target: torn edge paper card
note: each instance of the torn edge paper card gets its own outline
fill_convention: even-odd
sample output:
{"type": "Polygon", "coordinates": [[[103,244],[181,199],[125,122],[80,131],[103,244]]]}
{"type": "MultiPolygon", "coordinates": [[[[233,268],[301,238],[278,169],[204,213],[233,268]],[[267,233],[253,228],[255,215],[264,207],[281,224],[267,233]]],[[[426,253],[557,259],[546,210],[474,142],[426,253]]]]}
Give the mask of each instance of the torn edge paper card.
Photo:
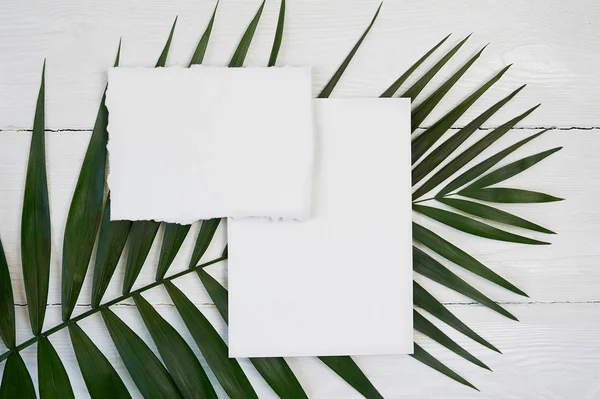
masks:
{"type": "Polygon", "coordinates": [[[234,68],[194,66],[190,68],[113,68],[109,70],[106,103],[109,111],[108,142],[109,166],[108,185],[111,192],[111,220],[150,220],[181,223],[190,223],[197,220],[232,216],[241,217],[267,217],[302,220],[310,216],[313,158],[313,130],[310,67],[234,68]]]}
{"type": "Polygon", "coordinates": [[[259,219],[228,219],[229,357],[258,357],[403,354],[413,353],[412,236],[410,137],[410,99],[374,99],[358,100],[324,99],[314,101],[316,145],[313,208],[312,219],[302,222],[259,219]]]}

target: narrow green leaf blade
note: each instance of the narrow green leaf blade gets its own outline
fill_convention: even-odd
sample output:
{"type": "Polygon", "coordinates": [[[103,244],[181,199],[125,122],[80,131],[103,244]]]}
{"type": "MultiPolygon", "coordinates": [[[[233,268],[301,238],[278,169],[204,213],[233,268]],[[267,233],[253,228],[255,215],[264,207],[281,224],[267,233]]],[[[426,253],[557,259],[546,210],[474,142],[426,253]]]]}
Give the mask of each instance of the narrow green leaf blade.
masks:
{"type": "Polygon", "coordinates": [[[152,221],[137,221],[132,224],[129,236],[129,251],[128,258],[125,269],[122,294],[124,295],[129,293],[139,274],[146,259],[158,230],[160,223],[152,221]]]}
{"type": "Polygon", "coordinates": [[[447,335],[437,327],[414,309],[413,311],[414,329],[431,338],[445,347],[455,353],[472,363],[478,366],[491,371],[489,367],[459,345],[447,335]]]}
{"type": "MultiPolygon", "coordinates": [[[[161,247],[161,252],[155,280],[159,280],[163,278],[178,252],[191,226],[192,225],[182,225],[174,223],[165,223],[165,233],[161,247]]],[[[210,38],[218,6],[218,0],[213,13],[213,14],[197,46],[190,62],[189,66],[196,64],[202,64],[210,38]]]]}
{"type": "MultiPolygon", "coordinates": [[[[464,127],[436,148],[421,162],[412,170],[412,182],[413,186],[419,182],[446,159],[479,128],[493,115],[525,87],[524,85],[514,91],[506,97],[493,105],[464,127]]],[[[433,188],[428,181],[413,194],[413,201],[433,188]]],[[[448,129],[452,124],[448,125],[448,129]]]]}
{"type": "MultiPolygon", "coordinates": [[[[130,241],[129,255],[126,267],[126,271],[123,286],[123,294],[129,293],[139,274],[158,230],[160,223],[152,221],[137,221],[132,224],[129,241],[130,241]]],[[[167,40],[161,53],[158,59],[155,67],[164,67],[171,45],[174,32],[178,18],[176,17],[174,21],[167,40]]]]}
{"type": "MultiPolygon", "coordinates": [[[[510,154],[529,142],[546,132],[549,129],[545,129],[522,140],[510,146],[481,162],[472,167],[454,179],[438,192],[437,196],[443,196],[459,188],[472,181],[484,173],[510,154]]],[[[434,181],[435,187],[448,177],[455,173],[459,169],[475,157],[474,156],[467,159],[460,165],[455,170],[449,171],[435,182],[434,181]]]]}
{"type": "MultiPolygon", "coordinates": [[[[414,163],[424,155],[447,131],[477,100],[504,75],[511,65],[508,65],[458,105],[427,129],[411,143],[412,155],[412,162],[414,163]]],[[[413,185],[417,183],[430,171],[445,158],[434,158],[430,155],[413,170],[413,185]],[[434,160],[438,162],[431,162],[434,160]]],[[[486,120],[501,107],[495,105],[489,110],[485,112],[466,126],[454,136],[466,136],[465,139],[471,134],[486,120]]],[[[443,149],[449,148],[442,145],[443,149]]],[[[438,146],[438,151],[441,151],[438,146]]]]}
{"type": "Polygon", "coordinates": [[[406,98],[410,98],[413,102],[420,93],[446,63],[453,57],[469,38],[471,34],[461,41],[456,45],[449,51],[431,68],[414,84],[403,94],[402,93],[401,97],[406,98]]]}
{"type": "Polygon", "coordinates": [[[157,281],[162,279],[165,275],[182,245],[192,225],[182,225],[174,223],[166,223],[161,249],[161,251],[156,276],[157,281]]]}
{"type": "Polygon", "coordinates": [[[219,312],[226,324],[228,324],[228,293],[226,289],[217,281],[205,271],[202,269],[198,269],[197,273],[201,281],[219,312]]]}
{"type": "Polygon", "coordinates": [[[381,98],[391,98],[398,90],[401,86],[412,73],[434,52],[450,37],[450,34],[444,38],[432,48],[416,62],[394,82],[386,91],[382,93],[381,98]]]}
{"type": "Polygon", "coordinates": [[[96,255],[93,277],[91,301],[92,307],[98,307],[101,300],[110,282],[126,243],[132,225],[132,221],[110,221],[110,213],[111,205],[109,193],[105,206],[101,224],[96,255]]]}
{"type": "Polygon", "coordinates": [[[375,22],[377,18],[383,3],[381,3],[378,8],[373,18],[361,37],[360,38],[332,77],[318,96],[318,98],[327,98],[329,97],[353,58],[375,22]]]}
{"type": "MultiPolygon", "coordinates": [[[[520,121],[534,111],[539,105],[532,108],[495,129],[461,153],[438,171],[420,188],[413,194],[413,198],[417,198],[436,187],[447,179],[472,160],[483,151],[499,139],[520,121]]],[[[443,192],[447,193],[446,188],[438,194],[439,196],[443,192]]]]}
{"type": "Polygon", "coordinates": [[[89,393],[92,399],[102,399],[131,398],[123,382],[108,360],[85,333],[77,324],[73,323],[68,325],[71,340],[78,364],[89,393]]]}
{"type": "Polygon", "coordinates": [[[523,296],[527,296],[524,292],[503,278],[462,250],[426,228],[413,222],[413,239],[421,243],[443,257],[468,270],[508,290],[523,296]]]}
{"type": "Polygon", "coordinates": [[[413,247],[413,265],[414,271],[428,278],[470,298],[495,311],[504,316],[513,320],[518,321],[516,317],[489,298],[467,283],[439,262],[418,248],[413,247]]]}
{"type": "Polygon", "coordinates": [[[43,324],[46,310],[48,292],[50,265],[50,254],[51,236],[45,149],[45,108],[44,104],[45,88],[45,60],[35,113],[25,185],[22,214],[21,233],[21,252],[23,276],[32,331],[34,335],[40,335],[43,324]]]}
{"type": "Polygon", "coordinates": [[[414,354],[410,355],[412,357],[424,364],[460,383],[476,390],[479,391],[478,389],[462,377],[442,363],[418,345],[414,343],[414,354]]]}
{"type": "Polygon", "coordinates": [[[228,258],[228,244],[226,244],[222,252],[222,255],[221,256],[226,259],[228,258]]]}
{"type": "Polygon", "coordinates": [[[476,342],[496,352],[501,353],[498,349],[476,333],[453,314],[441,303],[421,286],[417,283],[413,281],[413,296],[414,304],[431,314],[451,327],[455,329],[476,342]]]}
{"type": "Polygon", "coordinates": [[[56,351],[50,342],[47,337],[42,337],[38,342],[37,346],[38,376],[40,399],[66,399],[75,397],[65,368],[56,351]]]}
{"type": "Polygon", "coordinates": [[[11,353],[6,362],[2,379],[0,386],[0,399],[36,399],[35,389],[30,375],[22,358],[19,353],[11,353]]]}
{"type": "Polygon", "coordinates": [[[182,397],[171,376],[160,361],[149,348],[143,340],[109,309],[102,309],[101,313],[106,326],[123,362],[136,385],[144,397],[148,399],[155,398],[177,398],[182,397]]]}
{"type": "Polygon", "coordinates": [[[168,55],[172,41],[178,17],[177,16],[174,20],[174,21],[167,40],[155,66],[156,67],[163,67],[165,66],[168,55]]]}
{"type": "Polygon", "coordinates": [[[466,191],[487,187],[506,180],[528,169],[549,156],[563,148],[561,147],[557,147],[552,149],[535,154],[521,159],[504,166],[482,177],[465,188],[466,191]]]}
{"type": "Polygon", "coordinates": [[[220,223],[221,219],[210,219],[202,221],[202,222],[196,241],[190,261],[189,266],[190,268],[196,266],[208,248],[220,223]]]}
{"type": "Polygon", "coordinates": [[[357,391],[367,399],[383,399],[383,397],[373,385],[362,371],[350,356],[322,356],[318,358],[357,391]]]}
{"type": "Polygon", "coordinates": [[[206,374],[192,350],[178,332],[140,295],[136,294],[133,298],[141,316],[156,345],[162,359],[184,398],[218,398],[206,374]]]}
{"type": "Polygon", "coordinates": [[[219,2],[217,1],[211,18],[204,32],[199,41],[192,57],[190,61],[189,66],[197,64],[202,64],[206,51],[214,23],[219,2]]]}
{"type": "MultiPolygon", "coordinates": [[[[308,398],[296,377],[286,361],[282,357],[276,358],[251,358],[250,361],[268,384],[279,397],[284,398],[304,399],[308,398]]],[[[202,269],[198,269],[197,272],[200,279],[225,322],[228,323],[228,294],[225,288],[211,276],[202,269]]]]}
{"type": "MultiPolygon", "coordinates": [[[[69,319],[76,304],[89,264],[102,214],[105,180],[107,152],[106,148],[108,136],[107,130],[108,116],[108,111],[105,104],[106,94],[105,88],[94,126],[70,206],[63,241],[62,278],[62,318],[64,322],[69,319]]],[[[120,40],[114,65],[118,67],[120,56],[121,42],[120,40]]]]}
{"type": "Polygon", "coordinates": [[[229,64],[229,67],[242,67],[250,46],[258,24],[265,5],[265,0],[261,4],[254,17],[251,21],[243,35],[235,51],[229,64]]]}
{"type": "Polygon", "coordinates": [[[0,241],[0,336],[8,349],[14,349],[16,342],[15,313],[13,291],[7,262],[1,240],[0,241]]]}
{"type": "Polygon", "coordinates": [[[548,245],[549,243],[533,239],[508,232],[459,214],[442,209],[426,206],[413,204],[413,210],[429,217],[439,222],[469,234],[489,239],[501,241],[510,242],[533,245],[548,245]]]}
{"type": "Polygon", "coordinates": [[[438,201],[461,211],[490,220],[535,231],[550,234],[555,234],[554,232],[536,224],[512,214],[492,207],[487,205],[461,199],[451,198],[438,198],[438,201]]]}
{"type": "MultiPolygon", "coordinates": [[[[456,83],[481,55],[485,48],[484,47],[464,64],[460,69],[449,78],[437,89],[411,112],[411,126],[413,133],[456,83]]],[[[422,147],[413,145],[413,152],[417,152],[418,156],[413,155],[413,164],[424,152],[422,147]]]]}
{"type": "Polygon", "coordinates": [[[510,188],[482,188],[484,189],[472,190],[461,190],[458,194],[463,196],[488,202],[505,203],[541,203],[561,201],[564,199],[538,192],[526,190],[510,188]]]}
{"type": "Polygon", "coordinates": [[[257,399],[258,397],[244,373],[236,360],[228,357],[228,348],[215,329],[195,305],[176,287],[170,282],[166,282],[165,287],[179,313],[208,364],[223,388],[228,395],[233,398],[240,398],[257,399]]]}
{"type": "Polygon", "coordinates": [[[285,0],[281,0],[280,9],[279,13],[277,26],[273,44],[269,60],[268,66],[270,67],[275,65],[279,52],[281,45],[283,35],[285,15],[285,0]]]}

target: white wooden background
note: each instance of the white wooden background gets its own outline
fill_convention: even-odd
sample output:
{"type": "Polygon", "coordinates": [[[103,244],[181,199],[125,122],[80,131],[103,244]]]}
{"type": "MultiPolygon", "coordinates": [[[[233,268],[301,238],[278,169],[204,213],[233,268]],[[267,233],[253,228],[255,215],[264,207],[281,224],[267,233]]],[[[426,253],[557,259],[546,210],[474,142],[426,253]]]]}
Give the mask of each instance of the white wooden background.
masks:
{"type": "MultiPolygon", "coordinates": [[[[417,278],[460,317],[505,353],[499,356],[441,325],[450,335],[494,369],[493,373],[478,368],[417,334],[417,341],[481,389],[481,394],[455,383],[406,356],[359,357],[358,363],[386,398],[600,398],[600,208],[597,201],[600,196],[600,4],[592,0],[414,1],[386,0],[379,19],[333,95],[341,97],[377,96],[408,66],[447,33],[454,33],[445,46],[445,50],[469,33],[475,33],[458,56],[433,83],[439,83],[485,43],[492,43],[435,113],[422,124],[428,126],[506,63],[515,65],[455,126],[459,126],[524,82],[530,85],[487,123],[478,136],[541,101],[542,106],[482,157],[546,126],[554,129],[514,154],[513,159],[559,145],[565,149],[515,179],[511,185],[549,192],[568,201],[539,205],[506,207],[559,233],[549,238],[553,246],[530,247],[494,242],[462,234],[422,220],[529,293],[530,299],[518,297],[451,267],[520,318],[520,323],[510,321],[434,283],[417,278]]],[[[49,306],[45,327],[51,327],[60,320],[60,274],[62,235],[69,203],[106,78],[106,69],[113,61],[119,37],[123,37],[122,65],[154,65],[176,14],[179,20],[168,64],[186,64],[212,12],[214,0],[3,0],[0,4],[0,232],[13,278],[17,309],[19,342],[30,337],[20,266],[19,229],[24,176],[34,110],[43,58],[47,57],[46,98],[47,148],[53,239],[49,306]]],[[[285,33],[278,64],[314,65],[314,92],[318,92],[366,27],[379,0],[289,0],[285,33]]],[[[259,5],[259,0],[222,0],[205,62],[214,65],[226,64],[243,30],[259,5]]],[[[357,394],[316,359],[302,358],[289,361],[311,398],[355,398],[357,394]]],[[[266,65],[278,13],[278,0],[268,1],[246,64],[266,65]]],[[[80,323],[116,367],[130,390],[137,392],[98,316],[80,323]]],[[[65,330],[50,337],[67,368],[78,397],[88,397],[65,330]]],[[[224,335],[224,325],[196,278],[182,278],[175,282],[202,308],[224,335]]],[[[156,289],[144,295],[192,342],[163,290],[156,289]]],[[[149,337],[131,303],[114,306],[115,312],[144,337],[149,337]]],[[[154,276],[159,246],[155,245],[136,286],[147,284],[154,276]]],[[[275,397],[248,363],[242,362],[261,398],[275,397]]],[[[191,232],[171,271],[184,269],[198,226],[191,232]]],[[[91,275],[87,278],[76,312],[88,310],[91,275]]],[[[218,257],[224,243],[223,227],[204,260],[218,257]]],[[[118,296],[123,272],[121,264],[105,298],[118,296]]],[[[36,380],[35,347],[23,352],[29,369],[36,380]]],[[[209,272],[226,282],[225,265],[213,265],[209,272]]]]}

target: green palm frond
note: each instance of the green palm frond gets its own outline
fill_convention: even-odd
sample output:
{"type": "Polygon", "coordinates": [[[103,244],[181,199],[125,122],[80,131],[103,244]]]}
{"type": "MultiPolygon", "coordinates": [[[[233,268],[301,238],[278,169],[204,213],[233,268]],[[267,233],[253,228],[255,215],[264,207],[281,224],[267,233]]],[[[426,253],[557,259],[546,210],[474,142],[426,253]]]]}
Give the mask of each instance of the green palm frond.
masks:
{"type": "MultiPolygon", "coordinates": [[[[203,269],[227,259],[227,245],[219,258],[201,263],[221,223],[221,219],[202,220],[186,270],[169,275],[169,270],[192,226],[165,223],[155,282],[133,289],[161,224],[153,221],[110,221],[110,192],[104,201],[106,169],[107,114],[103,96],[69,210],[64,237],[62,268],[62,323],[42,332],[47,299],[50,255],[50,220],[45,161],[44,126],[44,75],[42,71],[26,177],[21,240],[25,289],[33,337],[17,345],[13,291],[1,241],[0,246],[0,337],[8,349],[0,358],[6,362],[0,388],[0,398],[35,398],[35,388],[20,351],[37,343],[38,387],[41,397],[74,397],[68,374],[48,336],[67,328],[82,377],[92,398],[126,398],[131,396],[114,366],[77,323],[98,312],[128,373],[144,397],[190,397],[217,398],[216,385],[207,375],[213,374],[221,388],[232,398],[258,398],[255,390],[237,360],[229,358],[227,345],[202,311],[173,282],[196,273],[226,324],[227,318],[227,290],[203,269]],[[142,295],[152,288],[164,287],[205,362],[201,362],[183,337],[142,295]],[[158,354],[111,310],[112,306],[132,298],[158,354]],[[90,310],[72,317],[85,277],[97,237],[90,310]],[[122,295],[102,302],[126,245],[128,249],[122,295]]],[[[464,149],[460,149],[485,123],[525,87],[518,87],[459,129],[452,126],[484,96],[511,67],[501,69],[437,121],[422,130],[420,126],[484,52],[481,48],[412,110],[413,210],[434,224],[447,225],[462,232],[492,240],[534,245],[548,243],[510,231],[514,227],[551,235],[553,231],[499,208],[504,203],[541,203],[561,200],[554,196],[527,189],[498,187],[561,149],[556,147],[500,166],[504,159],[544,133],[540,131],[478,161],[479,156],[538,107],[534,106],[490,131],[464,149]]],[[[413,266],[420,279],[432,280],[514,321],[516,317],[475,287],[473,283],[449,270],[449,262],[516,294],[526,296],[523,291],[429,227],[415,222],[413,226],[413,266]]],[[[490,368],[444,333],[428,317],[434,318],[498,354],[500,350],[468,326],[415,280],[413,290],[414,329],[467,361],[485,369],[490,368]]],[[[467,42],[470,35],[448,49],[429,69],[416,76],[422,64],[436,53],[450,38],[444,37],[396,79],[380,97],[392,97],[398,92],[414,101],[467,42]],[[411,79],[414,84],[403,87],[411,79]]],[[[305,399],[307,394],[284,358],[254,358],[249,361],[279,397],[305,399]]],[[[319,357],[323,363],[364,397],[371,399],[384,397],[350,356],[319,357]]],[[[329,98],[375,23],[381,9],[381,4],[365,30],[318,96],[329,98]]],[[[262,2],[235,49],[228,67],[243,66],[266,3],[262,2]]],[[[465,386],[477,388],[422,348],[417,337],[412,357],[465,386]]],[[[188,65],[203,63],[217,14],[217,3],[188,65]]],[[[268,66],[275,66],[284,37],[285,1],[281,1],[268,66]]],[[[165,66],[175,31],[176,18],[155,67],[165,66]]],[[[119,64],[120,42],[115,65],[119,64]]]]}

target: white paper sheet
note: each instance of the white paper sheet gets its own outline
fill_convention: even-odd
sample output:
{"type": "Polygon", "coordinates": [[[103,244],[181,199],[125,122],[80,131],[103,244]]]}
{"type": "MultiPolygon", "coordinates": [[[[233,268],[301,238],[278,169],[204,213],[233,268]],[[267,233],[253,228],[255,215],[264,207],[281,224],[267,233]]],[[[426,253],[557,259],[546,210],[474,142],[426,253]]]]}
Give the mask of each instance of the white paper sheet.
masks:
{"type": "Polygon", "coordinates": [[[410,104],[408,99],[384,99],[350,100],[327,99],[314,101],[316,145],[313,209],[312,219],[305,221],[275,221],[262,219],[229,219],[228,229],[229,243],[229,357],[404,354],[413,352],[412,293],[411,182],[410,147],[410,104]]]}
{"type": "Polygon", "coordinates": [[[108,78],[107,105],[109,112],[109,170],[108,183],[112,198],[111,220],[151,220],[184,223],[190,223],[196,220],[230,216],[261,216],[303,219],[309,217],[312,182],[313,130],[311,107],[311,80],[309,68],[228,68],[195,66],[191,68],[114,68],[109,70],[108,78]]]}

